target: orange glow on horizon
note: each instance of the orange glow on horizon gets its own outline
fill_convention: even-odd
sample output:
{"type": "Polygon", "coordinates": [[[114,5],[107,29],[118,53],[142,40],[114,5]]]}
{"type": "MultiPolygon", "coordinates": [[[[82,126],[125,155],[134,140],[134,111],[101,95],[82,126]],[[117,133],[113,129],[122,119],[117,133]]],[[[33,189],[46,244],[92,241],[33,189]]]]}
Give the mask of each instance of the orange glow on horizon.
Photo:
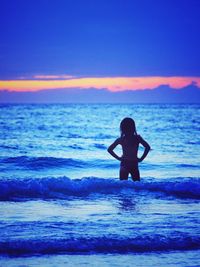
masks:
{"type": "MultiPolygon", "coordinates": [[[[48,81],[48,75],[37,75],[34,80],[0,80],[0,90],[16,91],[20,92],[25,91],[36,91],[50,89],[78,88],[85,89],[91,88],[100,89],[104,88],[114,92],[128,90],[136,90],[153,89],[161,85],[168,85],[175,89],[179,89],[189,85],[194,82],[200,88],[200,77],[162,77],[158,76],[150,77],[95,77],[79,78],[67,76],[71,79],[65,79],[61,80],[53,79],[53,74],[48,81]],[[36,77],[44,78],[44,80],[36,79],[36,77]]],[[[59,75],[56,76],[59,77],[59,75]]]]}

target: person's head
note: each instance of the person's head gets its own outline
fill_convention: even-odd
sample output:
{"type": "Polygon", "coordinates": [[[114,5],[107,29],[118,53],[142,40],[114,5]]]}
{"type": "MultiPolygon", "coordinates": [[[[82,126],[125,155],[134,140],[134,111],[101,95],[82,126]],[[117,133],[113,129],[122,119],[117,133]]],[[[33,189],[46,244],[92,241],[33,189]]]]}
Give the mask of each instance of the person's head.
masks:
{"type": "Polygon", "coordinates": [[[136,129],[135,123],[133,119],[131,118],[127,118],[129,117],[125,118],[121,121],[120,126],[121,136],[124,136],[129,137],[137,134],[136,129]]]}

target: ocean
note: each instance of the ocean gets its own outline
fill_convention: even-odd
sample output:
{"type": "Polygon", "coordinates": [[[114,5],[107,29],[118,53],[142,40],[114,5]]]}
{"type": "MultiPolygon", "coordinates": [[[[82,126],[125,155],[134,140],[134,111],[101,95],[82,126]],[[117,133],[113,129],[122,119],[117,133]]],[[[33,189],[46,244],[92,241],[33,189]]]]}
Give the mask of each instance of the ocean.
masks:
{"type": "MultiPolygon", "coordinates": [[[[200,266],[200,136],[200,105],[170,104],[51,104],[8,105],[0,105],[0,237],[0,266],[12,267],[39,266],[45,267],[56,266],[163,266],[192,266],[200,266]],[[119,181],[119,162],[108,154],[107,147],[120,136],[119,123],[125,117],[131,117],[135,120],[138,133],[150,144],[152,149],[146,159],[140,164],[141,182],[125,181],[119,181]]],[[[121,153],[120,146],[115,152],[121,153]]],[[[138,151],[141,156],[142,146],[138,151]]]]}

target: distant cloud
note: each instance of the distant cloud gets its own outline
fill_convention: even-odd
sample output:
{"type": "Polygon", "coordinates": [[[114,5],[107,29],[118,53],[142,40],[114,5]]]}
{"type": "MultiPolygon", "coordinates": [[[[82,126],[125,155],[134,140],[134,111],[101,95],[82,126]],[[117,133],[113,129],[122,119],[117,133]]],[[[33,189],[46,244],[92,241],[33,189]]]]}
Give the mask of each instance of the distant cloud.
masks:
{"type": "Polygon", "coordinates": [[[31,81],[31,79],[17,80],[0,80],[0,90],[19,91],[35,91],[47,89],[76,88],[86,89],[89,88],[94,88],[99,89],[106,88],[109,90],[114,92],[128,90],[136,90],[153,89],[161,85],[168,85],[172,88],[179,89],[194,83],[200,88],[200,77],[163,77],[159,76],[147,77],[80,77],[75,77],[68,75],[35,75],[31,81]]]}
{"type": "Polygon", "coordinates": [[[49,80],[54,79],[70,79],[75,78],[75,76],[62,74],[63,75],[34,75],[33,78],[36,79],[42,79],[46,80],[45,79],[49,80]]]}

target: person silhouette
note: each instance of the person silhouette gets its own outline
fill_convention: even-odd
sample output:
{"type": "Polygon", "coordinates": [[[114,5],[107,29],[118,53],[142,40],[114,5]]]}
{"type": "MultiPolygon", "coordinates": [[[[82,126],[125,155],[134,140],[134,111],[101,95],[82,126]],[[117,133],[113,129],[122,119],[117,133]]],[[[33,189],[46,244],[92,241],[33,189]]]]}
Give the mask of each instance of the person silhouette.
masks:
{"type": "Polygon", "coordinates": [[[120,161],[121,161],[120,166],[120,170],[119,174],[120,180],[128,180],[129,173],[130,175],[131,173],[132,180],[135,181],[140,181],[140,174],[138,166],[138,163],[143,161],[151,149],[149,144],[139,135],[137,134],[136,129],[135,123],[133,119],[129,117],[125,118],[121,121],[120,126],[121,136],[114,141],[108,148],[107,151],[115,158],[120,161]],[[118,156],[114,151],[114,149],[119,145],[123,146],[122,147],[122,156],[118,156]],[[143,154],[140,158],[137,157],[139,145],[140,144],[145,148],[143,154]]]}

